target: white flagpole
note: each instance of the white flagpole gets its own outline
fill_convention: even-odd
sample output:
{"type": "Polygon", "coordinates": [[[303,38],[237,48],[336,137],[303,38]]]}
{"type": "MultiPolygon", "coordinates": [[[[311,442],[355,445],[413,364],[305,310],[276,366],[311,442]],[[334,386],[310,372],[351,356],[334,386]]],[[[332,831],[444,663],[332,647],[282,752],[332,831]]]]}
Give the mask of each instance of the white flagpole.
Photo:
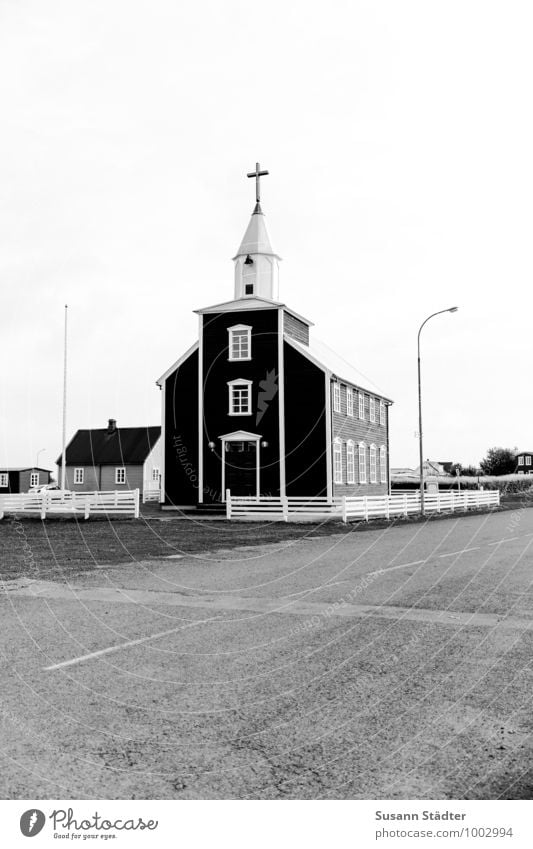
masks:
{"type": "Polygon", "coordinates": [[[67,328],[68,306],[65,304],[64,323],[64,364],[63,387],[63,407],[62,430],[62,450],[61,473],[61,490],[64,491],[66,487],[66,413],[67,391],[67,328]]]}

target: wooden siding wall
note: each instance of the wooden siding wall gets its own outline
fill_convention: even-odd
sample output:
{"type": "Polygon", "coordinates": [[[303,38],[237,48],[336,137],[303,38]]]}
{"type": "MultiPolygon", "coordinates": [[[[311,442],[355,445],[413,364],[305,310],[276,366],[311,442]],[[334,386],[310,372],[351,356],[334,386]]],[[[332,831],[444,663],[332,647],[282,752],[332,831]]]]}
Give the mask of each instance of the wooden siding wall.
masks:
{"type": "Polygon", "coordinates": [[[197,349],[167,379],[162,390],[166,393],[165,400],[165,443],[164,448],[165,482],[164,504],[168,506],[179,506],[192,505],[198,503],[198,483],[199,479],[198,456],[198,367],[199,359],[197,349]]]}
{"type": "Polygon", "coordinates": [[[203,315],[203,369],[204,403],[203,441],[204,447],[204,502],[220,502],[222,481],[221,435],[241,430],[260,434],[268,443],[268,448],[261,448],[260,492],[266,495],[279,495],[279,394],[276,387],[279,373],[278,354],[278,309],[266,309],[210,314],[203,315]],[[252,415],[237,416],[228,414],[228,382],[235,379],[252,380],[252,415]],[[251,359],[247,361],[228,361],[228,328],[238,324],[251,325],[251,359]],[[269,374],[274,378],[275,393],[273,397],[267,390],[270,383],[269,374]],[[215,448],[212,452],[208,446],[209,441],[215,442],[215,448]],[[259,406],[262,398],[264,402],[263,410],[259,406]]]}
{"type": "MultiPolygon", "coordinates": [[[[385,425],[379,425],[379,396],[365,392],[364,420],[359,419],[359,403],[358,390],[352,387],[353,391],[353,417],[347,416],[346,390],[348,386],[341,382],[341,413],[333,412],[333,380],[330,385],[331,397],[332,419],[332,441],[338,436],[342,442],[342,468],[343,484],[333,484],[333,490],[334,496],[366,495],[370,496],[388,493],[388,483],[380,483],[380,463],[379,450],[384,444],[387,451],[387,477],[389,444],[388,435],[389,407],[385,404],[385,425]],[[347,484],[347,465],[346,442],[351,439],[355,445],[355,484],[347,484]],[[367,484],[359,484],[358,442],[364,442],[366,447],[366,458],[367,484]],[[377,484],[370,484],[370,453],[369,448],[372,443],[377,447],[377,484]],[[376,423],[370,422],[370,397],[374,397],[376,404],[376,423]]],[[[332,474],[334,479],[333,448],[332,444],[332,474]]]]}
{"type": "MultiPolygon", "coordinates": [[[[66,489],[76,492],[82,492],[97,491],[101,489],[100,480],[100,470],[98,466],[83,466],[79,465],[75,466],[66,465],[66,489]],[[74,484],[74,468],[83,468],[84,472],[84,484],[74,484]]],[[[60,486],[61,484],[61,465],[58,468],[58,480],[60,486]]]]}
{"type": "Polygon", "coordinates": [[[100,488],[102,491],[115,490],[131,490],[139,488],[142,493],[143,481],[143,465],[138,464],[134,465],[125,465],[126,475],[126,480],[124,484],[115,484],[115,470],[118,466],[114,465],[110,466],[101,466],[100,488]]]}
{"type": "Polygon", "coordinates": [[[285,375],[285,427],[286,457],[286,491],[288,496],[327,496],[326,422],[325,411],[325,385],[324,372],[312,363],[301,353],[285,342],[284,347],[285,375]]]}
{"type": "Polygon", "coordinates": [[[309,346],[309,326],[302,321],[298,319],[288,312],[284,310],[284,330],[287,335],[309,346]]]}

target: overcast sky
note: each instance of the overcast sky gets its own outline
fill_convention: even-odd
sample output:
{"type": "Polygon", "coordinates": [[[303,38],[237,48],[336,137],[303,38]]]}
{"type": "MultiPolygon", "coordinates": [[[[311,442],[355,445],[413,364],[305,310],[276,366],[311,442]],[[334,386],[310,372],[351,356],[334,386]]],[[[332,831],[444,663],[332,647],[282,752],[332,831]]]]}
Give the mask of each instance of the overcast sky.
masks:
{"type": "Polygon", "coordinates": [[[69,303],[70,343],[68,429],[104,426],[111,416],[122,426],[160,423],[160,394],[154,382],[196,338],[197,318],[191,310],[233,297],[233,257],[253,210],[253,182],[244,177],[258,159],[271,175],[263,180],[263,203],[273,247],[282,257],[280,298],[316,324],[312,333],[338,351],[395,401],[391,417],[391,464],[417,464],[416,334],[420,323],[429,313],[457,304],[460,312],[434,318],[422,336],[426,457],[477,463],[490,445],[533,449],[532,336],[533,126],[532,122],[533,12],[530,2],[376,0],[269,2],[145,0],[0,0],[0,464],[33,464],[41,447],[41,465],[52,467],[61,447],[62,340],[64,303],[69,303]]]}

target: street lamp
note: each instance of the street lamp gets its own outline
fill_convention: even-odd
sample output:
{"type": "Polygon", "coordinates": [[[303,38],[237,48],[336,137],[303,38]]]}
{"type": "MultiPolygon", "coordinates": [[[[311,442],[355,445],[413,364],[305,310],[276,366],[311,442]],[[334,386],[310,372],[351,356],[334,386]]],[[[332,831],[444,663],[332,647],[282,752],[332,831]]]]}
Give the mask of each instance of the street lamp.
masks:
{"type": "Polygon", "coordinates": [[[421,378],[420,338],[422,329],[431,318],[444,313],[453,313],[458,311],[458,307],[454,307],[438,311],[428,316],[421,325],[418,332],[418,394],[419,416],[419,450],[420,472],[420,484],[421,512],[423,516],[425,511],[424,498],[424,479],[423,456],[423,441],[422,418],[421,378]]]}
{"type": "Polygon", "coordinates": [[[37,452],[36,468],[39,468],[39,458],[40,454],[46,450],[44,447],[37,452]]]}

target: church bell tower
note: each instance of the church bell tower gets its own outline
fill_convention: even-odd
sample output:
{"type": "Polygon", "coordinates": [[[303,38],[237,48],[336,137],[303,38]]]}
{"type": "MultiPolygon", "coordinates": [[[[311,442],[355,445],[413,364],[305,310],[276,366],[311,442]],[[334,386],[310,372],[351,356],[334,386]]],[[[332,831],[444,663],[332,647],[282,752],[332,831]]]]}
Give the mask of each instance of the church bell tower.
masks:
{"type": "Polygon", "coordinates": [[[256,204],[249,223],[237,253],[233,259],[235,266],[235,292],[234,296],[236,300],[247,297],[259,297],[277,301],[279,296],[279,263],[281,259],[272,249],[260,203],[260,177],[268,175],[268,171],[260,169],[260,164],[256,163],[256,171],[248,173],[248,177],[256,177],[256,204]]]}

